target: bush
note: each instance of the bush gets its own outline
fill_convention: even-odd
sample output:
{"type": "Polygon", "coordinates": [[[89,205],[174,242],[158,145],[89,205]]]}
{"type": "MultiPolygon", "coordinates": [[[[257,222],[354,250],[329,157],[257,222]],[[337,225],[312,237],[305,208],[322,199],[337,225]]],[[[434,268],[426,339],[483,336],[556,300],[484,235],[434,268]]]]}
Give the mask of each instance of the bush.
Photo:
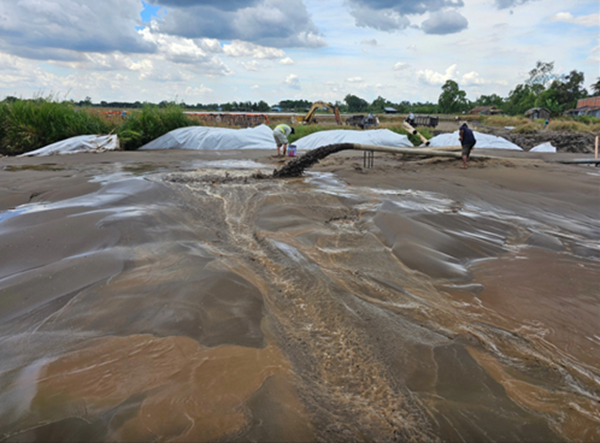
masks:
{"type": "Polygon", "coordinates": [[[482,123],[486,125],[493,126],[503,127],[508,126],[515,126],[525,125],[530,122],[528,118],[522,117],[500,116],[486,116],[481,118],[482,123]]]}
{"type": "Polygon", "coordinates": [[[119,136],[122,148],[126,150],[135,150],[155,139],[173,130],[180,128],[195,125],[183,111],[181,107],[175,105],[171,105],[164,108],[160,108],[156,106],[147,105],[139,112],[131,113],[118,129],[117,133],[119,136]]]}
{"type": "Polygon", "coordinates": [[[600,124],[600,118],[598,118],[591,116],[581,116],[577,117],[574,117],[574,120],[578,122],[590,125],[596,124],[600,124]]]}
{"type": "Polygon", "coordinates": [[[549,123],[547,130],[558,131],[585,132],[591,132],[591,128],[586,124],[571,120],[554,120],[549,123]]]}
{"type": "Polygon", "coordinates": [[[10,103],[4,102],[0,108],[0,153],[6,155],[16,155],[35,150],[58,141],[80,135],[109,133],[111,128],[97,116],[78,110],[69,102],[59,102],[50,97],[31,100],[17,100],[10,103]]]}
{"type": "Polygon", "coordinates": [[[524,134],[522,133],[533,133],[539,131],[543,126],[538,123],[534,122],[530,122],[525,124],[517,126],[512,132],[524,134]]]}

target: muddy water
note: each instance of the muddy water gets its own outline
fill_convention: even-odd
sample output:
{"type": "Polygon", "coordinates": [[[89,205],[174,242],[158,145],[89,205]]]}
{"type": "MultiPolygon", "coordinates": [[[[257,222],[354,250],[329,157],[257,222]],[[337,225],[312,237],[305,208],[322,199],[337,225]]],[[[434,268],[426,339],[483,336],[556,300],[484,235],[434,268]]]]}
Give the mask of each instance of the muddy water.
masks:
{"type": "Polygon", "coordinates": [[[126,174],[101,174],[99,191],[53,203],[28,205],[0,213],[0,353],[0,440],[13,441],[475,441],[598,441],[600,437],[600,299],[596,277],[600,274],[600,225],[570,204],[521,202],[515,193],[498,194],[491,203],[473,199],[456,199],[442,192],[347,185],[333,174],[315,173],[291,181],[264,179],[250,172],[260,166],[233,162],[199,163],[199,172],[144,174],[145,168],[126,174]]]}

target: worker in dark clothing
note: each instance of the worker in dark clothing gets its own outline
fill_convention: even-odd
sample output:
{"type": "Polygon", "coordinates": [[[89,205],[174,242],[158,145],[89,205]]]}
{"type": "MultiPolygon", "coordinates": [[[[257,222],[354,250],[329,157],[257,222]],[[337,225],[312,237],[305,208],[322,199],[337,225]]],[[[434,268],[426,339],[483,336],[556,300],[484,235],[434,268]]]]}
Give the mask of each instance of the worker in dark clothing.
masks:
{"type": "Polygon", "coordinates": [[[467,162],[470,156],[471,151],[476,144],[476,140],[472,131],[468,126],[466,122],[463,122],[460,127],[459,132],[459,139],[461,143],[462,147],[462,159],[463,165],[460,167],[463,169],[467,169],[467,162]]]}

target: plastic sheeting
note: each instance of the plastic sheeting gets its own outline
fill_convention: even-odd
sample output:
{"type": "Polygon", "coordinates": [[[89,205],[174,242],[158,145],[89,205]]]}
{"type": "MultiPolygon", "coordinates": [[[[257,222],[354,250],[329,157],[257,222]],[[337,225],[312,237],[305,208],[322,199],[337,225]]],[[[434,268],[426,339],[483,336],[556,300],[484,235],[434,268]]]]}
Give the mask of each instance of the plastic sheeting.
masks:
{"type": "Polygon", "coordinates": [[[272,131],[267,125],[261,125],[253,128],[238,129],[192,126],[174,130],[164,135],[141,147],[140,150],[155,150],[178,149],[203,150],[226,150],[249,149],[275,149],[275,142],[273,138],[272,131]]]}
{"type": "MultiPolygon", "coordinates": [[[[475,150],[476,148],[496,149],[517,150],[522,151],[522,148],[515,144],[501,137],[488,134],[485,134],[474,131],[474,135],[476,140],[475,150]]],[[[435,137],[430,140],[430,148],[450,146],[460,146],[459,135],[459,130],[453,133],[441,134],[435,137]]]]}
{"type": "Polygon", "coordinates": [[[557,151],[556,147],[553,146],[551,142],[546,142],[544,143],[536,146],[529,151],[530,152],[543,152],[556,153],[557,151]]]}
{"type": "Polygon", "coordinates": [[[334,130],[317,132],[304,137],[292,143],[299,149],[304,150],[310,150],[333,144],[347,143],[366,144],[395,147],[413,147],[407,136],[398,134],[386,129],[379,129],[377,130],[358,131],[356,130],[334,130]]]}
{"type": "Polygon", "coordinates": [[[108,151],[117,150],[120,148],[118,136],[114,135],[101,136],[97,135],[83,135],[81,136],[73,137],[21,155],[18,157],[42,156],[70,154],[83,153],[98,153],[108,151]]]}

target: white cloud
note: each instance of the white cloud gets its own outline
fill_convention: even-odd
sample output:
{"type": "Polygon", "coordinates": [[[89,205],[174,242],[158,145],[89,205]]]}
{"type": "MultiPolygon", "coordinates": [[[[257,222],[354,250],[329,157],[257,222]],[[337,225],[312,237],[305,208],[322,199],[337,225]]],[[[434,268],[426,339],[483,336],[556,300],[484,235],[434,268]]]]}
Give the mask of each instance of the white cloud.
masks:
{"type": "Polygon", "coordinates": [[[212,93],[213,91],[212,89],[204,86],[205,85],[201,85],[198,87],[187,87],[184,93],[188,96],[200,96],[208,93],[212,93]]]}
{"type": "Polygon", "coordinates": [[[599,45],[597,46],[596,46],[591,50],[590,55],[588,58],[589,61],[597,63],[600,63],[600,45],[599,45]]]}
{"type": "Polygon", "coordinates": [[[223,45],[223,50],[224,54],[230,57],[248,57],[262,59],[275,59],[285,57],[285,52],[281,49],[266,47],[243,41],[236,40],[229,44],[223,45]]]}
{"type": "Polygon", "coordinates": [[[362,83],[363,81],[364,80],[360,77],[351,77],[346,79],[346,82],[351,83],[362,83]]]}
{"type": "MultiPolygon", "coordinates": [[[[405,29],[412,25],[408,16],[412,17],[425,14],[429,12],[432,16],[438,12],[448,8],[456,8],[464,6],[463,0],[421,0],[417,1],[411,0],[347,0],[345,4],[349,5],[350,13],[355,19],[356,26],[376,29],[381,31],[392,32],[405,29]]],[[[453,29],[457,29],[457,17],[451,14],[459,14],[454,11],[450,10],[436,18],[434,24],[430,23],[422,29],[427,33],[450,33],[448,32],[427,32],[433,29],[451,29],[450,20],[453,29]],[[444,21],[444,26],[436,23],[444,21]],[[444,20],[441,16],[449,16],[444,20]]],[[[464,28],[464,21],[459,24],[464,28]]]]}
{"type": "Polygon", "coordinates": [[[253,90],[257,90],[260,89],[260,86],[258,85],[254,85],[250,88],[253,90]]]}
{"type": "Polygon", "coordinates": [[[291,74],[286,78],[285,83],[289,88],[296,89],[301,89],[300,81],[297,75],[291,74]]]}
{"type": "Polygon", "coordinates": [[[376,39],[364,39],[359,43],[362,45],[366,45],[374,47],[378,47],[378,43],[376,39]]]}
{"type": "Polygon", "coordinates": [[[495,0],[495,3],[498,9],[506,9],[511,8],[522,5],[529,2],[530,1],[535,1],[533,0],[495,0]]]}
{"type": "Polygon", "coordinates": [[[571,13],[567,12],[560,12],[550,17],[550,20],[554,22],[564,22],[583,26],[588,27],[600,27],[600,14],[598,13],[584,16],[574,17],[571,13]]]}
{"type": "Polygon", "coordinates": [[[410,24],[410,20],[393,9],[376,10],[368,7],[358,6],[350,12],[355,17],[355,22],[358,27],[371,28],[381,31],[390,32],[406,29],[410,24]]]}
{"type": "Polygon", "coordinates": [[[471,72],[464,74],[461,79],[460,86],[470,86],[487,85],[494,84],[503,85],[507,85],[507,82],[503,80],[497,81],[490,80],[486,80],[480,77],[480,74],[472,70],[471,72]]]}
{"type": "Polygon", "coordinates": [[[155,48],[140,38],[135,30],[135,26],[140,24],[139,15],[141,7],[139,1],[129,0],[11,0],[0,2],[0,43],[4,51],[27,58],[47,60],[78,60],[80,52],[94,52],[103,53],[114,51],[141,53],[153,52],[155,48]]]}
{"type": "MultiPolygon", "coordinates": [[[[155,23],[150,27],[146,27],[138,32],[144,40],[156,46],[158,53],[170,62],[189,65],[192,70],[213,76],[222,76],[234,74],[220,58],[215,55],[208,52],[191,39],[174,36],[161,33],[158,29],[158,25],[155,23]]],[[[208,47],[211,47],[210,42],[208,42],[208,47]]]]}
{"type": "Polygon", "coordinates": [[[318,29],[314,24],[303,0],[239,0],[213,1],[156,0],[152,2],[164,5],[168,12],[163,19],[164,27],[163,32],[189,38],[212,38],[228,41],[239,40],[269,47],[285,48],[290,47],[322,47],[326,45],[318,29]]]}
{"type": "Polygon", "coordinates": [[[405,49],[411,50],[415,50],[417,49],[416,45],[412,44],[410,45],[405,49]]]}
{"type": "Polygon", "coordinates": [[[282,65],[293,65],[295,64],[294,60],[289,57],[284,57],[286,58],[281,59],[278,63],[282,65]]]}
{"type": "Polygon", "coordinates": [[[417,73],[417,78],[422,82],[429,85],[435,86],[439,86],[444,84],[447,80],[452,79],[456,79],[456,76],[458,73],[456,64],[449,66],[444,73],[439,73],[428,69],[424,70],[419,70],[417,73]]]}
{"type": "Polygon", "coordinates": [[[431,13],[429,18],[422,23],[421,28],[426,34],[444,35],[456,33],[463,31],[468,27],[468,22],[466,18],[456,11],[440,11],[431,13]]]}
{"type": "Polygon", "coordinates": [[[395,71],[400,71],[408,69],[411,66],[407,63],[403,62],[396,62],[398,63],[394,64],[393,69],[395,71]]]}
{"type": "Polygon", "coordinates": [[[245,70],[250,71],[259,71],[260,69],[260,64],[258,61],[254,60],[247,62],[241,62],[241,64],[245,70]]]}

